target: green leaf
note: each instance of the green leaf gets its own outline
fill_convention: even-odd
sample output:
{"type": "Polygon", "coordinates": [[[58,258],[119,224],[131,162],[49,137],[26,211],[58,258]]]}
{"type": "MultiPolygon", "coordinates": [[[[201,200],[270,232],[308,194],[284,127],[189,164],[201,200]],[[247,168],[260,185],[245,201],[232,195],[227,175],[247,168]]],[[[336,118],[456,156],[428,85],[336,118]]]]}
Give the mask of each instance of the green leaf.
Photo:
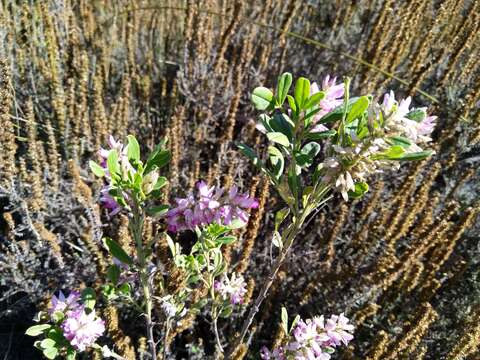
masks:
{"type": "Polygon", "coordinates": [[[287,178],[288,186],[295,200],[296,201],[297,201],[300,190],[297,173],[296,174],[296,169],[289,169],[287,178]]]}
{"type": "Polygon", "coordinates": [[[355,188],[353,191],[349,191],[348,194],[349,198],[357,199],[358,198],[362,197],[369,189],[369,187],[367,183],[363,182],[359,182],[355,183],[355,188]]]}
{"type": "Polygon", "coordinates": [[[276,92],[277,100],[277,104],[278,106],[282,106],[287,96],[292,83],[292,76],[290,73],[286,72],[279,77],[276,92]]]}
{"type": "Polygon", "coordinates": [[[157,205],[159,206],[154,206],[146,209],[146,213],[151,216],[161,216],[165,215],[168,211],[169,209],[169,205],[157,205]]]}
{"type": "Polygon", "coordinates": [[[288,335],[289,334],[288,329],[288,315],[287,311],[285,307],[282,307],[281,309],[281,313],[282,327],[286,335],[288,335]]]}
{"type": "Polygon", "coordinates": [[[429,157],[433,154],[433,151],[429,150],[424,151],[411,153],[406,153],[399,157],[394,159],[394,160],[403,161],[416,161],[425,159],[429,157]]]}
{"type": "Polygon", "coordinates": [[[229,231],[230,231],[229,227],[227,226],[216,223],[211,223],[206,229],[206,231],[211,237],[216,238],[227,233],[229,231]]]}
{"type": "Polygon", "coordinates": [[[132,135],[128,135],[127,137],[128,141],[127,150],[127,155],[128,159],[137,161],[137,163],[140,159],[140,147],[138,142],[136,138],[132,135]]]}
{"type": "Polygon", "coordinates": [[[274,131],[270,125],[271,117],[266,114],[261,114],[260,116],[259,114],[259,119],[262,124],[265,128],[267,132],[269,132],[274,131]]]}
{"type": "Polygon", "coordinates": [[[117,265],[113,264],[108,267],[107,274],[108,279],[115,285],[117,285],[120,275],[120,269],[117,265]]]}
{"type": "Polygon", "coordinates": [[[119,292],[124,295],[127,296],[129,296],[131,293],[131,285],[128,283],[122,283],[118,288],[119,292]]]}
{"type": "Polygon", "coordinates": [[[132,265],[133,261],[131,257],[126,253],[118,243],[113,240],[109,238],[104,238],[104,240],[105,244],[109,251],[112,256],[116,258],[120,261],[128,265],[132,265]]]}
{"type": "Polygon", "coordinates": [[[165,186],[168,182],[167,178],[162,176],[160,176],[155,184],[154,188],[153,189],[154,191],[159,190],[165,186]]]}
{"type": "Polygon", "coordinates": [[[65,316],[63,312],[59,311],[55,311],[51,316],[53,321],[56,323],[62,322],[65,316]]]}
{"type": "Polygon", "coordinates": [[[411,120],[418,122],[422,122],[426,117],[426,113],[424,110],[420,109],[414,109],[405,115],[405,117],[411,120]]]}
{"type": "Polygon", "coordinates": [[[398,136],[393,136],[388,138],[390,144],[402,146],[402,147],[407,149],[408,148],[412,145],[412,142],[408,139],[404,137],[398,136]]]}
{"type": "Polygon", "coordinates": [[[280,112],[276,112],[273,116],[273,117],[274,118],[270,119],[269,124],[273,132],[280,132],[286,136],[289,140],[290,142],[293,138],[293,134],[295,125],[290,119],[287,115],[280,112]]]}
{"type": "Polygon", "coordinates": [[[56,343],[53,339],[47,338],[43,340],[42,340],[40,344],[40,347],[44,349],[55,347],[56,343]]]}
{"type": "Polygon", "coordinates": [[[368,96],[363,96],[359,98],[354,102],[349,110],[346,120],[347,124],[358,118],[361,118],[362,116],[368,108],[370,101],[368,96]]]}
{"type": "Polygon", "coordinates": [[[236,237],[234,236],[223,236],[225,237],[221,237],[216,240],[218,242],[225,245],[228,245],[236,241],[236,237]]]}
{"type": "Polygon", "coordinates": [[[288,147],[290,146],[290,142],[286,135],[280,132],[270,132],[272,133],[267,133],[267,138],[272,142],[277,143],[283,146],[288,147]]]}
{"type": "MultiPolygon", "coordinates": [[[[263,172],[274,182],[276,181],[276,177],[275,176],[271,171],[266,168],[264,163],[260,160],[254,150],[252,149],[248,146],[244,144],[238,144],[237,146],[241,153],[243,154],[250,159],[257,168],[258,168],[263,172]]],[[[238,227],[242,227],[246,224],[242,223],[244,225],[238,225],[238,227]]],[[[230,224],[229,228],[232,228],[232,224],[230,224]]]]}
{"type": "Polygon", "coordinates": [[[294,99],[291,95],[287,95],[287,99],[290,107],[293,113],[297,113],[297,106],[294,99]]]}
{"type": "Polygon", "coordinates": [[[269,146],[268,149],[269,159],[273,167],[273,174],[277,177],[275,178],[279,179],[283,173],[284,169],[284,158],[282,153],[280,150],[273,146],[269,146]]]}
{"type": "Polygon", "coordinates": [[[76,356],[76,352],[73,348],[69,348],[67,351],[66,358],[66,360],[75,360],[76,356]]]}
{"type": "Polygon", "coordinates": [[[290,208],[288,207],[286,207],[276,212],[278,213],[275,214],[275,231],[278,231],[279,228],[285,219],[286,219],[290,212],[290,208]]]}
{"type": "Polygon", "coordinates": [[[58,349],[54,347],[50,347],[52,348],[47,348],[43,350],[43,355],[48,359],[54,359],[57,357],[58,353],[58,349]]]}
{"type": "Polygon", "coordinates": [[[313,158],[308,154],[300,153],[296,152],[298,153],[295,153],[295,159],[298,166],[303,167],[307,167],[311,165],[313,161],[313,158]]]}
{"type": "Polygon", "coordinates": [[[258,87],[253,90],[251,97],[251,100],[257,110],[266,110],[272,103],[274,99],[274,96],[271,90],[265,87],[258,87]]]}
{"type": "Polygon", "coordinates": [[[330,130],[329,130],[321,132],[310,132],[306,134],[305,138],[309,140],[319,140],[327,138],[332,137],[335,135],[336,135],[336,130],[332,129],[330,130]]]}
{"type": "Polygon", "coordinates": [[[295,100],[301,110],[305,109],[305,105],[310,95],[310,81],[304,77],[300,77],[297,81],[295,85],[295,90],[294,94],[295,100]]]}
{"type": "Polygon", "coordinates": [[[159,169],[167,165],[171,158],[171,154],[169,150],[163,150],[162,148],[162,144],[159,144],[150,155],[147,160],[144,172],[145,175],[156,168],[159,169]]]}
{"type": "MultiPolygon", "coordinates": [[[[243,227],[247,224],[239,219],[234,219],[228,226],[229,229],[232,230],[238,229],[243,227]]],[[[269,176],[273,176],[270,172],[269,175],[269,176]]]]}
{"type": "Polygon", "coordinates": [[[56,327],[49,329],[47,335],[48,338],[53,340],[57,343],[61,343],[64,342],[65,338],[63,334],[63,332],[59,327],[56,327]]]}
{"type": "Polygon", "coordinates": [[[404,148],[399,145],[395,145],[382,152],[373,155],[370,157],[374,160],[386,160],[384,159],[393,160],[398,160],[405,152],[404,148]]]}
{"type": "MultiPolygon", "coordinates": [[[[318,122],[319,123],[329,123],[337,121],[342,119],[344,110],[344,105],[342,104],[333,110],[323,116],[318,122]]],[[[359,99],[358,97],[354,97],[350,99],[349,99],[347,107],[347,113],[350,112],[351,108],[355,102],[359,99]]]]}
{"type": "Polygon", "coordinates": [[[99,165],[95,162],[91,160],[89,162],[89,166],[93,174],[97,176],[98,177],[104,177],[105,175],[105,170],[99,165]]]}
{"type": "Polygon", "coordinates": [[[238,144],[237,146],[242,153],[243,154],[251,160],[255,166],[259,167],[263,166],[262,162],[261,161],[258,157],[256,153],[253,149],[248,146],[244,144],[238,144]]]}
{"type": "Polygon", "coordinates": [[[305,105],[305,109],[309,109],[319,104],[321,100],[325,97],[325,93],[322,91],[321,91],[314,94],[307,100],[305,105]]]}
{"type": "Polygon", "coordinates": [[[91,288],[86,287],[83,291],[82,290],[81,297],[83,302],[86,308],[92,311],[95,305],[96,301],[96,295],[95,291],[91,288]]]}
{"type": "Polygon", "coordinates": [[[40,335],[46,330],[51,328],[51,325],[49,324],[41,324],[39,325],[35,325],[31,327],[30,327],[26,330],[25,334],[29,336],[36,336],[40,335]]]}
{"type": "Polygon", "coordinates": [[[229,306],[226,307],[222,309],[219,315],[220,317],[225,318],[229,317],[232,313],[233,311],[233,307],[229,305],[229,306]]]}
{"type": "Polygon", "coordinates": [[[313,158],[315,158],[315,156],[317,156],[321,149],[321,147],[318,143],[314,142],[310,142],[303,146],[303,147],[301,150],[302,153],[307,154],[313,158]]]}
{"type": "Polygon", "coordinates": [[[292,332],[295,328],[296,325],[301,318],[300,315],[297,315],[294,319],[290,327],[290,332],[292,332]]]}
{"type": "Polygon", "coordinates": [[[107,160],[107,166],[111,176],[113,177],[115,174],[119,174],[120,172],[120,166],[118,160],[118,154],[116,150],[111,150],[108,155],[107,160]]]}

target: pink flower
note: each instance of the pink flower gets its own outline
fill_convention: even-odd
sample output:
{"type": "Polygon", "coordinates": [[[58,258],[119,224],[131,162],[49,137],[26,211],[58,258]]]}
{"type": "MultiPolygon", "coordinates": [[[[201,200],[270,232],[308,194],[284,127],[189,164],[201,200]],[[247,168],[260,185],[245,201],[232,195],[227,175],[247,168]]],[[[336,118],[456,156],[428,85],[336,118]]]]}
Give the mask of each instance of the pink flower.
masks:
{"type": "Polygon", "coordinates": [[[325,329],[327,334],[330,338],[332,342],[332,346],[337,346],[342,343],[346,346],[348,346],[348,343],[354,338],[352,334],[348,333],[354,330],[354,326],[351,324],[349,324],[349,319],[345,317],[343,313],[338,316],[333,314],[330,319],[328,319],[325,325],[325,329]]]}
{"type": "Polygon", "coordinates": [[[57,312],[64,312],[77,309],[82,306],[78,302],[81,296],[79,292],[75,291],[70,292],[70,294],[66,298],[62,291],[59,291],[59,295],[57,298],[54,294],[51,300],[51,305],[48,311],[51,315],[57,312]]]}
{"type": "Polygon", "coordinates": [[[105,329],[104,321],[101,319],[96,317],[94,310],[88,314],[82,309],[78,309],[69,313],[66,320],[62,323],[61,327],[64,333],[65,338],[69,341],[71,345],[80,351],[83,351],[94,343],[98,337],[104,333],[105,329]]]}
{"type": "Polygon", "coordinates": [[[295,359],[298,360],[327,360],[331,359],[331,354],[337,346],[343,343],[346,347],[353,336],[349,332],[353,330],[353,325],[347,323],[350,321],[342,314],[339,316],[334,315],[325,322],[323,315],[312,319],[305,320],[300,319],[292,333],[288,338],[285,346],[277,348],[270,352],[267,348],[262,348],[260,355],[262,359],[271,360],[295,359]]]}
{"type": "MultiPolygon", "coordinates": [[[[390,93],[385,94],[381,108],[386,117],[386,122],[385,129],[393,135],[398,135],[406,137],[416,143],[432,141],[429,135],[434,131],[436,116],[427,116],[427,108],[410,108],[412,100],[410,96],[401,101],[398,105],[393,91],[388,92],[390,93]],[[409,113],[413,113],[412,112],[423,113],[424,117],[421,121],[409,118],[409,113]]],[[[412,145],[412,151],[421,151],[421,148],[412,145]]]]}
{"type": "Polygon", "coordinates": [[[214,289],[218,291],[218,292],[224,300],[229,300],[231,304],[239,304],[243,302],[243,298],[247,291],[246,288],[246,284],[243,277],[241,275],[237,276],[234,272],[229,280],[225,275],[221,281],[215,281],[214,285],[214,289]]]}
{"type": "MultiPolygon", "coordinates": [[[[122,178],[126,178],[130,175],[134,175],[136,171],[132,165],[131,165],[127,155],[127,147],[124,147],[120,141],[116,141],[114,137],[110,134],[108,142],[111,149],[100,148],[98,153],[101,159],[101,165],[105,170],[107,184],[101,191],[100,203],[104,207],[109,210],[109,216],[111,217],[122,211],[122,206],[116,202],[114,198],[108,193],[111,188],[111,182],[112,180],[107,165],[107,160],[108,156],[112,150],[117,152],[118,156],[121,174],[122,178]]],[[[154,176],[156,174],[151,172],[150,177],[154,176]]],[[[152,186],[150,186],[150,192],[151,190],[152,186]]]]}
{"type": "MultiPolygon", "coordinates": [[[[326,75],[322,82],[322,87],[321,91],[325,92],[325,96],[320,102],[320,111],[314,116],[313,121],[314,123],[321,119],[325,115],[339,106],[343,103],[344,87],[344,83],[335,84],[336,80],[336,77],[330,79],[330,75],[326,75]]],[[[311,86],[310,95],[312,95],[319,92],[320,90],[317,83],[313,82],[311,86]]],[[[324,130],[319,131],[325,131],[329,129],[324,130]]]]}
{"type": "Polygon", "coordinates": [[[245,194],[239,194],[236,186],[233,186],[226,195],[224,189],[216,189],[214,186],[210,187],[203,181],[199,181],[196,186],[196,194],[191,193],[185,198],[176,198],[176,206],[167,212],[166,217],[169,231],[173,231],[194,230],[196,226],[208,225],[214,222],[229,226],[235,219],[247,223],[249,215],[245,210],[258,207],[258,201],[245,194]]]}
{"type": "Polygon", "coordinates": [[[281,347],[278,348],[273,350],[274,351],[269,351],[267,347],[263,346],[260,351],[260,355],[261,359],[266,360],[286,360],[286,358],[284,354],[284,349],[281,347]]]}

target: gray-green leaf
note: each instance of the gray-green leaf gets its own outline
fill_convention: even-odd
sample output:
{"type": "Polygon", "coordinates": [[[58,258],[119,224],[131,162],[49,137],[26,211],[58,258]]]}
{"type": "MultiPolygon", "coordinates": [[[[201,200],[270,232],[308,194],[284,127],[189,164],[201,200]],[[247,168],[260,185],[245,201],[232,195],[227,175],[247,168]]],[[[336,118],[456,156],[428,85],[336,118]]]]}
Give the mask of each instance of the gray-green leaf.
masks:
{"type": "Polygon", "coordinates": [[[292,83],[292,76],[290,73],[286,72],[279,77],[276,91],[277,97],[277,102],[279,106],[282,106],[287,96],[292,83]]]}
{"type": "Polygon", "coordinates": [[[40,335],[46,330],[52,327],[51,326],[50,324],[39,324],[41,325],[36,325],[28,328],[25,333],[26,335],[31,336],[36,336],[40,335]]]}
{"type": "Polygon", "coordinates": [[[295,87],[295,99],[300,108],[300,109],[304,109],[307,101],[310,95],[310,81],[304,77],[300,77],[297,81],[295,87]]]}
{"type": "Polygon", "coordinates": [[[253,90],[251,97],[251,100],[255,107],[259,110],[265,110],[270,106],[274,99],[274,95],[273,95],[272,91],[267,88],[263,87],[258,87],[253,90]]]}
{"type": "Polygon", "coordinates": [[[140,159],[140,147],[138,142],[136,138],[132,135],[128,135],[127,137],[128,141],[127,150],[127,157],[132,160],[139,161],[140,159]]]}
{"type": "Polygon", "coordinates": [[[93,174],[99,177],[104,177],[105,175],[105,170],[99,165],[95,162],[91,160],[89,162],[89,166],[93,174]]]}
{"type": "Polygon", "coordinates": [[[270,132],[272,133],[267,133],[267,138],[272,142],[277,143],[281,145],[286,147],[290,146],[290,143],[288,138],[287,137],[287,136],[280,132],[270,132]]]}

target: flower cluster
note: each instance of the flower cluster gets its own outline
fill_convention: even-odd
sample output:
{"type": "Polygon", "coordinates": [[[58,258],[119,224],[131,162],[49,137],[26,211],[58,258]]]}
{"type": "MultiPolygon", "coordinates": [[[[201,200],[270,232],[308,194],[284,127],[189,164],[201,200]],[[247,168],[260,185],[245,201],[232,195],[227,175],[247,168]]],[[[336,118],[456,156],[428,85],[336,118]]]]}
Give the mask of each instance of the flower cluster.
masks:
{"type": "Polygon", "coordinates": [[[436,116],[427,116],[427,107],[417,108],[410,108],[411,101],[411,97],[402,100],[398,103],[395,99],[394,91],[391,91],[385,95],[381,107],[382,112],[387,119],[386,128],[389,132],[404,136],[416,143],[425,143],[432,140],[429,135],[434,131],[436,116]]]}
{"type": "Polygon", "coordinates": [[[62,324],[61,327],[64,333],[65,338],[69,341],[72,346],[78,350],[83,351],[94,343],[98,337],[104,333],[105,329],[105,325],[103,320],[97,317],[94,311],[87,313],[83,307],[80,307],[75,310],[69,311],[65,320],[62,324]]]}
{"type": "Polygon", "coordinates": [[[430,135],[434,129],[436,117],[427,115],[427,108],[410,108],[411,98],[404,99],[398,103],[395,99],[394,93],[391,91],[384,96],[382,104],[373,105],[374,110],[369,112],[367,122],[364,127],[358,122],[351,126],[346,126],[344,137],[340,137],[330,144],[327,157],[320,166],[325,169],[324,182],[333,184],[340,192],[345,200],[348,200],[350,192],[355,192],[356,184],[365,182],[368,174],[381,172],[385,169],[398,169],[400,165],[397,160],[409,160],[423,157],[421,144],[431,141],[430,135]]]}
{"type": "Polygon", "coordinates": [[[105,171],[106,179],[108,184],[102,188],[101,193],[100,201],[103,207],[109,210],[109,216],[113,216],[121,211],[122,207],[110,194],[111,186],[110,184],[111,180],[107,165],[107,159],[111,150],[116,151],[118,156],[122,174],[126,176],[129,174],[135,174],[135,169],[131,165],[128,159],[126,150],[128,149],[119,141],[116,141],[114,137],[110,134],[108,142],[110,149],[101,148],[99,151],[99,155],[101,159],[101,163],[100,164],[105,171]]]}
{"type": "Polygon", "coordinates": [[[261,351],[261,358],[268,360],[287,360],[291,359],[300,360],[326,360],[330,359],[336,348],[341,345],[348,346],[348,344],[353,338],[352,332],[354,328],[353,325],[349,324],[349,319],[342,314],[338,315],[332,315],[329,319],[325,320],[323,316],[305,320],[299,320],[291,335],[289,336],[285,345],[271,351],[264,347],[261,351]]]}
{"type": "Polygon", "coordinates": [[[88,311],[83,304],[79,302],[81,297],[80,293],[76,291],[72,291],[67,297],[60,291],[58,297],[54,295],[51,300],[51,305],[48,311],[53,321],[55,321],[57,315],[61,313],[61,322],[60,326],[65,337],[76,350],[83,351],[94,343],[98,337],[104,333],[105,329],[104,321],[96,316],[94,311],[88,311]]]}
{"type": "Polygon", "coordinates": [[[236,220],[246,223],[249,216],[246,210],[258,207],[258,201],[245,194],[238,193],[238,189],[235,185],[227,192],[220,188],[210,187],[203,181],[199,181],[196,186],[196,193],[191,193],[185,198],[176,198],[176,204],[177,206],[169,210],[166,215],[166,219],[168,224],[168,230],[176,232],[186,230],[193,230],[198,226],[210,224],[214,222],[224,225],[229,225],[236,220]]]}
{"type": "Polygon", "coordinates": [[[229,280],[225,274],[221,281],[216,280],[214,284],[214,289],[219,293],[223,300],[229,301],[229,302],[234,305],[243,303],[243,298],[247,291],[246,286],[244,279],[241,275],[237,276],[234,272],[229,280]]]}

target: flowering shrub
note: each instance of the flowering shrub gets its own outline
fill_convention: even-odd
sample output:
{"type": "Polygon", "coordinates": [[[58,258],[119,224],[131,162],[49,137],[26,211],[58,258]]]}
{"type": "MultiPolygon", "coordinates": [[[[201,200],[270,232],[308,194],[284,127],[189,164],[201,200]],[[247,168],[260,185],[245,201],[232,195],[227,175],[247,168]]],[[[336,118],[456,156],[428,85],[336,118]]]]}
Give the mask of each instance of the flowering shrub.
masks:
{"type": "Polygon", "coordinates": [[[313,359],[322,360],[326,360],[330,359],[336,348],[341,345],[348,346],[348,344],[353,338],[352,332],[354,328],[343,314],[338,315],[333,315],[326,321],[323,315],[311,319],[303,320],[298,317],[294,320],[288,332],[288,320],[285,309],[282,309],[282,327],[285,333],[284,345],[270,351],[265,346],[261,351],[261,358],[267,360],[286,360],[290,359],[301,360],[313,359]]]}
{"type": "Polygon", "coordinates": [[[252,149],[244,144],[239,144],[239,150],[252,161],[254,165],[268,177],[286,205],[275,216],[274,244],[279,248],[279,254],[264,282],[256,299],[230,351],[242,342],[260,306],[267,294],[297,235],[310,215],[332,197],[334,192],[339,192],[345,201],[363,196],[368,190],[368,175],[398,167],[400,162],[426,159],[433,152],[422,149],[421,145],[431,140],[428,136],[433,130],[435,117],[427,115],[426,108],[409,109],[411,98],[396,102],[392,91],[386,95],[382,104],[377,103],[372,95],[350,97],[350,80],[346,78],[343,84],[338,84],[328,76],[323,81],[321,91],[317,85],[302,77],[296,81],[292,96],[289,92],[293,81],[291,73],[284,73],[278,80],[275,93],[265,87],[258,87],[253,91],[251,99],[255,107],[263,112],[259,117],[258,129],[265,134],[269,143],[266,162],[252,149]],[[281,234],[277,230],[290,217],[281,234]]]}
{"type": "Polygon", "coordinates": [[[51,300],[51,304],[48,309],[48,313],[40,312],[37,316],[35,320],[41,324],[30,327],[26,332],[27,335],[34,336],[41,336],[45,338],[35,342],[35,347],[41,350],[46,358],[53,359],[60,355],[68,359],[75,359],[77,353],[82,352],[90,348],[95,349],[107,357],[120,357],[105,346],[101,348],[95,341],[104,334],[105,328],[104,321],[97,316],[94,309],[95,301],[95,294],[92,289],[87,288],[81,294],[76,291],[71,291],[67,298],[60,290],[58,297],[54,295],[51,300]]]}
{"type": "MultiPolygon", "coordinates": [[[[224,257],[224,248],[237,241],[234,230],[247,224],[250,210],[259,207],[257,199],[240,192],[235,184],[228,190],[197,181],[195,191],[177,199],[173,208],[166,204],[158,205],[161,193],[168,180],[159,173],[170,161],[170,152],[165,149],[166,140],[160,142],[144,163],[141,158],[140,145],[134,136],[128,135],[126,145],[109,136],[109,149],[99,149],[100,163],[90,162],[91,172],[104,180],[100,201],[110,218],[121,212],[128,216],[130,234],[135,243],[134,253],[129,253],[118,243],[109,238],[103,240],[112,258],[102,292],[105,301],[111,304],[128,303],[145,316],[150,355],[156,360],[159,343],[165,359],[169,353],[168,345],[171,325],[185,317],[187,313],[204,313],[208,315],[216,341],[216,351],[229,359],[244,339],[295,239],[314,212],[338,192],[345,201],[361,197],[369,190],[368,181],[372,174],[398,168],[401,162],[425,159],[431,155],[431,151],[424,149],[435,124],[435,117],[427,115],[426,108],[410,108],[411,98],[397,102],[392,91],[385,95],[381,104],[370,95],[350,97],[349,78],[342,84],[327,76],[320,87],[304,78],[298,78],[291,96],[292,75],[286,72],[279,79],[275,93],[265,87],[257,87],[252,94],[252,102],[261,112],[257,129],[265,134],[270,143],[264,160],[250,147],[240,143],[239,148],[269,180],[284,202],[284,207],[276,213],[272,243],[278,248],[278,255],[262,285],[243,323],[239,336],[231,340],[225,354],[217,320],[245,310],[246,283],[243,276],[232,271],[224,257]],[[154,255],[157,242],[143,240],[144,225],[148,215],[166,221],[166,230],[158,236],[166,240],[174,267],[180,275],[182,287],[170,292],[163,271],[166,265],[154,255]],[[175,238],[177,233],[187,231],[196,235],[193,244],[186,252],[175,238]],[[163,323],[162,341],[155,340],[154,323],[163,323]],[[163,311],[154,314],[153,309],[156,304],[163,311]],[[152,286],[154,276],[159,286],[152,286]]],[[[42,335],[47,338],[36,345],[52,359],[61,352],[74,359],[76,353],[96,346],[95,341],[104,331],[103,321],[96,317],[94,309],[95,297],[92,289],[86,289],[80,306],[80,295],[73,292],[66,298],[62,293],[53,299],[49,315],[54,325],[44,324],[31,328],[30,335],[42,335]]],[[[289,329],[286,310],[282,310],[282,325],[286,335],[283,344],[271,351],[262,349],[262,359],[329,359],[336,348],[353,340],[353,326],[343,314],[326,319],[322,316],[306,320],[296,317],[289,329]]],[[[106,348],[102,348],[104,355],[117,356],[106,348]]]]}

